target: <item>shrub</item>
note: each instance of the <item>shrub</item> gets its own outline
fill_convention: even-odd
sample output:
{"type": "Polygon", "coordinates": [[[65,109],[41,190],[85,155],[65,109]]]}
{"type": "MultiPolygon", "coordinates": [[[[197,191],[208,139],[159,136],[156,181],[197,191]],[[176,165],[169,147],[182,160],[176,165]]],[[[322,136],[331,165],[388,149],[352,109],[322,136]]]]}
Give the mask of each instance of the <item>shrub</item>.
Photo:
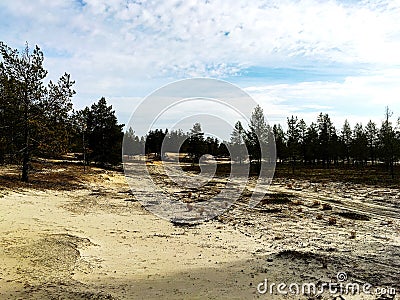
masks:
{"type": "Polygon", "coordinates": [[[303,203],[303,201],[299,200],[295,200],[291,202],[294,204],[292,205],[302,205],[303,203]]]}
{"type": "Polygon", "coordinates": [[[317,207],[321,205],[320,201],[316,200],[315,199],[312,205],[312,207],[317,207]]]}
{"type": "Polygon", "coordinates": [[[335,225],[337,223],[337,219],[334,217],[330,217],[328,220],[328,224],[331,225],[335,225]]]}
{"type": "Polygon", "coordinates": [[[332,206],[331,205],[327,203],[323,203],[322,206],[322,210],[332,210],[332,206]]]}

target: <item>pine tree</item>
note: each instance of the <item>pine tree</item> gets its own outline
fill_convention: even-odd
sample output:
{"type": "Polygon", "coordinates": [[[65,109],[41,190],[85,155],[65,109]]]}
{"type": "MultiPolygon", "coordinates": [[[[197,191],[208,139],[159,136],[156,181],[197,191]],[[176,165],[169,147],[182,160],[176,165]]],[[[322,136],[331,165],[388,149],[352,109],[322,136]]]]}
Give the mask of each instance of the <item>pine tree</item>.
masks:
{"type": "Polygon", "coordinates": [[[71,119],[70,112],[72,109],[72,103],[70,100],[75,93],[71,88],[74,83],[71,79],[69,74],[65,73],[58,81],[56,85],[50,80],[45,98],[45,99],[41,104],[41,110],[43,113],[40,124],[41,129],[38,133],[37,139],[41,141],[38,147],[38,151],[43,155],[54,157],[67,152],[69,148],[71,137],[72,139],[71,128],[71,119]]]}
{"type": "Polygon", "coordinates": [[[307,139],[306,141],[307,135],[307,126],[304,120],[302,119],[301,119],[298,124],[299,136],[299,150],[301,154],[304,165],[306,163],[307,155],[307,144],[306,146],[307,139]]]}
{"type": "Polygon", "coordinates": [[[299,152],[300,140],[300,130],[297,115],[295,118],[292,114],[291,118],[287,118],[287,123],[288,127],[287,134],[287,143],[290,156],[291,157],[292,171],[294,174],[296,161],[299,152]]]}
{"type": "Polygon", "coordinates": [[[87,156],[87,161],[94,161],[104,165],[108,163],[111,164],[116,164],[121,162],[123,131],[122,133],[123,124],[118,124],[115,112],[112,107],[107,105],[106,99],[103,96],[98,102],[93,104],[90,108],[88,106],[80,112],[82,119],[81,121],[84,125],[88,151],[87,156]]]}
{"type": "Polygon", "coordinates": [[[130,127],[126,133],[125,131],[123,142],[123,154],[125,155],[132,156],[142,154],[142,150],[143,148],[139,137],[135,134],[134,130],[130,127]]]}
{"type": "Polygon", "coordinates": [[[205,153],[215,156],[218,155],[219,142],[217,138],[208,137],[204,140],[205,148],[205,153]]]}
{"type": "Polygon", "coordinates": [[[350,164],[350,149],[352,142],[352,131],[349,123],[347,119],[346,119],[342,128],[341,133],[340,139],[341,141],[343,151],[343,159],[344,157],[347,161],[347,164],[350,164]]]}
{"type": "Polygon", "coordinates": [[[319,131],[319,147],[320,159],[322,159],[324,165],[330,166],[331,160],[333,156],[332,149],[334,148],[331,148],[335,141],[336,130],[332,123],[328,114],[324,114],[320,113],[319,117],[317,122],[319,131]]]}
{"type": "Polygon", "coordinates": [[[18,154],[22,152],[22,180],[28,182],[30,161],[33,154],[44,155],[60,154],[67,149],[68,139],[68,113],[72,109],[71,98],[75,92],[72,89],[74,82],[70,80],[70,75],[64,74],[55,85],[51,80],[47,87],[43,84],[48,72],[43,67],[44,55],[37,45],[31,54],[28,44],[21,54],[0,42],[0,53],[3,60],[0,64],[0,90],[2,94],[0,98],[2,114],[4,118],[2,128],[8,132],[2,139],[13,156],[18,159],[18,154]]]}
{"type": "Polygon", "coordinates": [[[195,123],[189,133],[188,146],[188,152],[189,156],[193,159],[193,162],[198,160],[205,152],[204,141],[204,134],[202,131],[200,123],[195,123]]]}
{"type": "Polygon", "coordinates": [[[273,132],[276,145],[277,158],[280,162],[284,162],[287,159],[288,153],[286,142],[286,137],[284,132],[280,124],[275,124],[273,127],[273,132]]]}
{"type": "Polygon", "coordinates": [[[231,143],[232,152],[234,155],[233,159],[238,160],[241,165],[244,158],[245,159],[246,152],[245,145],[245,131],[240,121],[237,121],[233,130],[231,134],[231,143]]]}
{"type": "Polygon", "coordinates": [[[185,143],[189,136],[180,129],[178,130],[172,130],[166,134],[164,141],[163,148],[164,152],[169,152],[180,153],[187,152],[187,142],[185,143]]]}
{"type": "Polygon", "coordinates": [[[394,178],[394,163],[396,159],[396,134],[394,129],[390,120],[392,113],[387,106],[385,112],[385,118],[382,124],[380,131],[380,155],[382,159],[386,164],[387,167],[390,171],[392,178],[394,178]]]}
{"type": "Polygon", "coordinates": [[[164,140],[167,135],[167,129],[165,132],[161,129],[156,129],[154,130],[150,130],[146,137],[145,148],[146,154],[154,153],[157,159],[161,159],[162,155],[162,150],[166,151],[165,147],[163,150],[163,144],[164,140]]]}
{"type": "Polygon", "coordinates": [[[319,156],[318,152],[319,148],[319,144],[318,127],[316,123],[312,122],[308,128],[307,127],[306,140],[306,147],[307,159],[311,164],[315,164],[319,156]]]}
{"type": "Polygon", "coordinates": [[[250,121],[249,130],[246,134],[246,144],[251,158],[255,160],[258,165],[260,166],[263,158],[262,155],[267,153],[263,153],[262,149],[265,149],[269,142],[269,136],[270,132],[269,128],[266,123],[265,120],[262,108],[258,104],[254,110],[251,117],[250,121]]]}
{"type": "Polygon", "coordinates": [[[366,162],[368,153],[368,149],[367,140],[363,127],[361,123],[357,123],[354,128],[353,133],[353,137],[351,147],[351,152],[352,156],[357,163],[361,163],[362,165],[366,162]]]}
{"type": "Polygon", "coordinates": [[[378,128],[377,127],[375,123],[371,120],[370,120],[367,125],[365,129],[365,132],[368,146],[369,154],[369,159],[371,160],[372,164],[374,164],[376,160],[376,155],[379,138],[378,134],[379,134],[378,128]]]}

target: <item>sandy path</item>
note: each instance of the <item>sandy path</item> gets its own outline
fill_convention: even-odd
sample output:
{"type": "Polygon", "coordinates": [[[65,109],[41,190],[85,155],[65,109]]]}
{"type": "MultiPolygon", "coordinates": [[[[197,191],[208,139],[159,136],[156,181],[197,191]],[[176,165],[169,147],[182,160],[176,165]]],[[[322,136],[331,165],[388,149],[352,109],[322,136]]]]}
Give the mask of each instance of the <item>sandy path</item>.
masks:
{"type": "Polygon", "coordinates": [[[385,188],[369,188],[362,192],[359,190],[352,193],[339,193],[331,188],[332,189],[327,188],[324,190],[316,192],[311,188],[308,187],[295,189],[286,187],[285,185],[280,184],[278,185],[272,185],[269,189],[270,192],[275,193],[286,193],[291,194],[306,200],[312,201],[317,200],[324,203],[329,203],[330,205],[339,209],[365,214],[369,216],[383,220],[387,218],[392,218],[400,220],[400,190],[395,190],[389,191],[385,188]],[[393,204],[384,203],[375,200],[381,200],[385,194],[389,194],[397,201],[393,204]],[[378,194],[378,197],[373,197],[373,194],[378,194]]]}

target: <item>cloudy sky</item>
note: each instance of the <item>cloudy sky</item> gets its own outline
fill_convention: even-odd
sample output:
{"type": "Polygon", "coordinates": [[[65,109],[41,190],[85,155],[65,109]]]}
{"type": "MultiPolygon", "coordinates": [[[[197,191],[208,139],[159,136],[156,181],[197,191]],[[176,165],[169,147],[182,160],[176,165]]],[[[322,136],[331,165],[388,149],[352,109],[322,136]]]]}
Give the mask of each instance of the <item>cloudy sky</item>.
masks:
{"type": "Polygon", "coordinates": [[[22,49],[26,41],[31,45],[39,44],[45,55],[45,65],[49,72],[49,78],[55,79],[68,71],[76,81],[74,102],[75,108],[82,108],[105,96],[117,111],[120,122],[125,123],[141,99],[159,87],[175,80],[196,77],[212,77],[232,82],[250,94],[263,108],[270,123],[285,123],[285,117],[294,114],[308,122],[315,121],[319,112],[328,113],[339,128],[347,117],[353,126],[357,121],[365,124],[370,118],[378,123],[382,120],[385,106],[389,106],[394,113],[394,119],[400,116],[400,0],[355,1],[351,0],[267,0],[263,1],[249,0],[156,0],[152,1],[110,0],[15,0],[0,2],[0,38],[10,47],[22,49]]]}

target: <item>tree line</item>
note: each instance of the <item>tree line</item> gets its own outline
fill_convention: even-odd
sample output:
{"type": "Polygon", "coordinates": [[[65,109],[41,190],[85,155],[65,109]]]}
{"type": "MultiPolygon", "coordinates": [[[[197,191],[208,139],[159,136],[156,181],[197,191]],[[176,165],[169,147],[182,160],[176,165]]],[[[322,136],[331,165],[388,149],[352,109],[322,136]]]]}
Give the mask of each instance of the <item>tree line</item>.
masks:
{"type": "Polygon", "coordinates": [[[175,152],[186,153],[188,158],[195,160],[200,158],[204,154],[209,154],[215,156],[224,157],[229,156],[229,152],[225,144],[221,142],[216,138],[210,137],[205,137],[201,127],[200,123],[195,123],[188,133],[180,129],[170,131],[167,129],[163,130],[159,129],[150,130],[143,138],[136,135],[131,127],[125,134],[124,141],[123,154],[131,156],[142,154],[152,155],[156,159],[160,159],[165,156],[167,152],[175,152]]]}
{"type": "Polygon", "coordinates": [[[209,154],[218,157],[231,157],[232,160],[237,160],[241,163],[247,160],[253,163],[259,164],[262,160],[269,159],[267,152],[263,153],[262,149],[264,145],[271,145],[273,142],[273,132],[271,127],[266,123],[262,108],[257,105],[252,114],[248,130],[244,129],[240,121],[236,123],[232,133],[230,141],[221,141],[216,137],[205,136],[200,123],[195,123],[191,129],[186,133],[179,129],[170,131],[159,129],[150,130],[143,138],[136,135],[131,127],[125,134],[123,155],[151,154],[160,160],[168,152],[174,152],[185,153],[187,157],[195,162],[204,154],[209,154]]]}
{"type": "Polygon", "coordinates": [[[328,114],[320,113],[316,121],[307,126],[304,120],[294,116],[287,118],[287,130],[285,132],[280,125],[274,125],[273,128],[276,144],[278,161],[291,163],[294,170],[296,163],[301,163],[305,165],[321,165],[326,167],[337,166],[341,164],[365,166],[368,164],[384,163],[393,176],[394,165],[398,160],[400,156],[400,119],[393,125],[391,118],[393,113],[386,107],[383,120],[380,126],[370,120],[364,127],[361,123],[357,123],[352,129],[347,119],[339,130],[335,128],[328,114]]]}
{"type": "Polygon", "coordinates": [[[236,122],[229,141],[220,141],[216,138],[209,137],[205,138],[199,123],[194,124],[192,129],[185,134],[182,130],[172,131],[158,129],[152,130],[144,137],[137,137],[131,127],[125,137],[124,155],[133,155],[142,153],[153,154],[160,159],[168,151],[187,153],[190,158],[197,159],[204,154],[210,154],[216,156],[231,156],[231,159],[240,163],[247,162],[259,164],[269,158],[262,156],[261,150],[263,146],[275,142],[276,148],[276,163],[289,164],[295,170],[296,165],[313,166],[320,166],[329,168],[341,165],[352,165],[363,166],[384,163],[393,177],[394,167],[400,156],[400,118],[394,125],[391,119],[393,113],[386,106],[383,123],[379,126],[371,120],[364,126],[358,122],[352,129],[347,119],[340,129],[336,128],[328,114],[320,113],[316,121],[308,125],[304,120],[294,116],[288,117],[286,131],[279,123],[271,126],[266,123],[262,108],[258,105],[253,112],[247,129],[245,129],[240,121],[236,122]],[[172,145],[180,145],[179,149],[172,147],[172,145]]]}
{"type": "Polygon", "coordinates": [[[50,81],[46,85],[45,82],[48,72],[43,68],[44,54],[37,45],[32,52],[27,44],[21,53],[0,42],[0,164],[12,163],[21,165],[21,177],[22,181],[28,181],[32,157],[59,157],[68,152],[80,152],[84,156],[85,164],[94,161],[104,164],[109,163],[116,163],[121,161],[121,146],[123,135],[122,129],[124,125],[118,123],[113,108],[107,105],[105,98],[101,98],[98,102],[81,110],[73,110],[72,98],[75,93],[73,89],[74,82],[71,78],[70,74],[66,73],[59,78],[57,82],[50,81]]]}
{"type": "Polygon", "coordinates": [[[87,165],[92,161],[103,165],[121,163],[122,140],[124,140],[123,155],[152,154],[160,158],[168,152],[183,152],[194,162],[204,154],[227,157],[239,163],[252,163],[258,165],[273,158],[268,151],[263,153],[262,149],[276,142],[276,162],[290,164],[294,172],[296,165],[333,167],[341,164],[364,166],[368,164],[384,163],[393,176],[395,164],[400,156],[400,121],[392,122],[392,112],[386,107],[383,121],[379,126],[370,120],[365,126],[358,122],[352,129],[347,119],[339,130],[335,127],[328,114],[321,113],[315,121],[308,125],[296,116],[287,117],[287,130],[279,124],[271,126],[266,123],[262,108],[257,105],[251,116],[248,128],[244,128],[240,121],[236,122],[229,141],[220,141],[216,138],[204,135],[200,123],[195,123],[190,131],[158,129],[151,130],[144,136],[138,137],[132,128],[123,133],[124,124],[119,124],[112,106],[107,105],[106,99],[102,98],[90,106],[80,110],[74,110],[72,103],[74,81],[68,73],[63,74],[56,82],[50,80],[45,84],[47,73],[43,66],[44,56],[38,45],[31,51],[27,44],[21,54],[0,41],[0,164],[13,163],[21,165],[21,180],[28,181],[32,157],[59,157],[69,152],[78,153],[78,157],[87,165]]]}

